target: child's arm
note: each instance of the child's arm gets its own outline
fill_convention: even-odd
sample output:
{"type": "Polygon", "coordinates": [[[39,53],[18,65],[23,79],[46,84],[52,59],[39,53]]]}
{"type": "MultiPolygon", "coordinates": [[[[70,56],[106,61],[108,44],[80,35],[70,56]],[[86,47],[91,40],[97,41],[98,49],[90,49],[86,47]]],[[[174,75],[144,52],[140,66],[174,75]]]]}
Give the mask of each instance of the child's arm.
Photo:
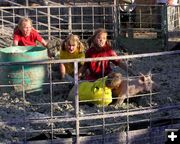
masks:
{"type": "Polygon", "coordinates": [[[87,67],[86,63],[79,68],[79,72],[78,75],[79,79],[81,79],[85,73],[87,69],[87,67]]]}
{"type": "MultiPolygon", "coordinates": [[[[20,39],[18,34],[17,33],[16,34],[14,30],[13,37],[13,44],[14,46],[18,46],[19,42],[19,38],[20,39]]],[[[17,28],[16,27],[16,29],[17,29],[17,28]]]]}
{"type": "Polygon", "coordinates": [[[13,43],[14,46],[18,46],[18,41],[16,40],[14,40],[13,43]]]}
{"type": "Polygon", "coordinates": [[[135,76],[135,74],[132,70],[132,69],[128,67],[128,65],[122,62],[120,62],[119,65],[119,67],[123,69],[123,70],[127,72],[127,70],[130,74],[135,76]]]}
{"type": "MultiPolygon", "coordinates": [[[[122,63],[124,62],[120,60],[113,60],[115,61],[111,61],[116,65],[117,65],[125,71],[127,72],[128,71],[131,75],[135,75],[135,74],[131,69],[131,67],[130,69],[126,63],[122,63]]],[[[118,56],[116,52],[114,51],[112,51],[111,54],[113,56],[118,56]]]]}
{"type": "Polygon", "coordinates": [[[42,38],[41,44],[45,47],[47,46],[47,42],[42,38]]]}
{"type": "Polygon", "coordinates": [[[62,80],[64,78],[66,74],[66,70],[64,64],[60,63],[59,65],[60,77],[62,80]]]}

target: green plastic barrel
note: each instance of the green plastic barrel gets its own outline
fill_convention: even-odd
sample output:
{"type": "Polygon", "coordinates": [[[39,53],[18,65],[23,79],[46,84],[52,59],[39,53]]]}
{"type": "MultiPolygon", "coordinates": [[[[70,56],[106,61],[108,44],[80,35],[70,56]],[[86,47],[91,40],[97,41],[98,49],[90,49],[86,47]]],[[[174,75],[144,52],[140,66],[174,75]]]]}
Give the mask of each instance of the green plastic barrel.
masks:
{"type": "MultiPolygon", "coordinates": [[[[45,81],[46,77],[46,67],[47,66],[38,64],[39,65],[15,65],[1,66],[0,73],[1,73],[0,78],[1,76],[0,84],[3,85],[8,85],[12,86],[14,90],[19,92],[24,90],[28,92],[32,92],[41,90],[42,86],[45,81]]],[[[35,61],[46,60],[48,59],[47,50],[47,49],[43,47],[23,46],[11,46],[13,47],[9,47],[1,49],[0,50],[0,62],[26,62],[35,61]]]]}

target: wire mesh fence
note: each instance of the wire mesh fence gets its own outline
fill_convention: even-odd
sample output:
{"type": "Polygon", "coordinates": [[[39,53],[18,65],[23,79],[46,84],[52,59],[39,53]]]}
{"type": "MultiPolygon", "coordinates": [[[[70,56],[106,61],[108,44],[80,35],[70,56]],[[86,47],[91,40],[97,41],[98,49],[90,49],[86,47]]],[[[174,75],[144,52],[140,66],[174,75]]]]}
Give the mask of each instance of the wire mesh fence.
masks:
{"type": "MultiPolygon", "coordinates": [[[[114,105],[102,106],[87,104],[87,101],[82,101],[78,99],[78,85],[85,80],[78,80],[77,75],[77,66],[82,61],[93,61],[94,59],[57,60],[29,62],[0,62],[0,68],[1,76],[0,91],[1,95],[0,100],[1,114],[0,125],[1,129],[0,136],[1,143],[83,143],[153,143],[157,144],[165,142],[165,129],[170,128],[179,128],[179,79],[179,51],[172,52],[164,52],[132,55],[109,58],[97,58],[96,60],[108,60],[120,59],[132,65],[133,70],[137,72],[137,76],[130,76],[117,67],[114,67],[113,71],[122,73],[127,80],[139,79],[139,72],[146,74],[150,72],[152,78],[161,88],[156,92],[150,90],[149,92],[138,94],[132,98],[127,97],[124,101],[122,105],[114,105]],[[27,65],[31,67],[35,65],[46,67],[44,74],[45,78],[41,89],[29,93],[26,89],[25,77],[27,72],[25,69],[27,65]],[[52,68],[61,63],[74,63],[75,67],[75,73],[73,77],[67,77],[64,79],[59,79],[59,75],[58,71],[52,68]],[[13,69],[14,66],[20,66],[21,83],[15,84],[10,83],[4,84],[4,75],[8,75],[4,69],[5,68],[13,69]],[[68,100],[69,91],[75,86],[76,90],[74,94],[74,100],[68,100]],[[21,86],[21,91],[18,91],[13,88],[21,86]]],[[[122,30],[120,17],[121,15],[119,5],[109,4],[100,5],[94,4],[86,4],[77,5],[61,5],[56,6],[52,5],[46,6],[20,6],[15,4],[10,7],[1,7],[0,11],[1,41],[1,48],[11,46],[13,30],[20,18],[26,16],[30,17],[33,21],[33,25],[45,39],[64,39],[70,32],[79,35],[82,39],[86,39],[92,35],[95,29],[100,27],[105,28],[108,32],[108,38],[117,43],[115,50],[119,53],[122,42],[121,30],[122,30]]],[[[162,31],[155,28],[159,24],[156,20],[158,14],[155,12],[156,6],[152,5],[137,5],[135,16],[134,27],[126,28],[127,32],[133,30],[133,38],[129,43],[133,44],[132,48],[141,45],[145,47],[137,52],[141,53],[149,48],[149,52],[156,52],[155,45],[158,45],[157,38],[157,32],[162,31]],[[144,34],[143,41],[149,39],[154,41],[145,45],[145,43],[136,44],[132,43],[135,38],[140,39],[144,34]]],[[[33,72],[34,77],[38,77],[43,73],[33,72]]],[[[159,43],[164,49],[164,41],[159,43]]],[[[35,85],[32,81],[28,86],[35,85]]],[[[178,31],[179,25],[174,28],[178,31]]],[[[135,52],[135,49],[128,49],[135,52]]],[[[178,19],[174,19],[176,24],[178,19]]],[[[53,1],[48,1],[54,4],[53,1]]]]}
{"type": "MultiPolygon", "coordinates": [[[[2,74],[4,66],[12,67],[10,66],[21,65],[23,67],[27,65],[48,65],[46,79],[40,91],[28,92],[25,89],[25,83],[19,83],[24,89],[20,91],[14,90],[15,84],[10,83],[6,85],[1,82],[1,136],[2,134],[1,141],[5,143],[13,142],[22,143],[34,143],[39,142],[60,143],[95,143],[99,142],[106,143],[129,143],[144,143],[145,140],[149,143],[164,143],[165,134],[164,130],[168,128],[178,128],[179,126],[179,77],[178,78],[179,70],[179,51],[168,52],[121,56],[114,58],[110,57],[105,58],[112,60],[115,59],[128,60],[132,61],[136,71],[144,73],[151,72],[152,79],[160,86],[160,90],[156,92],[152,90],[148,92],[136,95],[132,98],[127,98],[122,105],[112,105],[106,106],[90,105],[85,101],[78,99],[78,91],[74,93],[76,98],[72,101],[68,99],[68,95],[73,86],[78,86],[82,81],[76,79],[77,75],[75,74],[73,78],[60,80],[56,75],[57,71],[54,71],[50,68],[56,63],[67,63],[71,62],[78,63],[83,59],[69,60],[59,60],[35,62],[25,62],[1,63],[1,70],[2,74]]],[[[128,76],[128,79],[137,79],[138,75],[136,76],[128,76]]],[[[114,68],[114,71],[121,72],[120,68],[114,68]]],[[[88,59],[84,61],[92,61],[95,59],[88,59]]],[[[23,76],[26,72],[22,70],[23,76]]],[[[104,58],[99,58],[98,60],[103,60],[104,58]]],[[[75,73],[77,72],[77,66],[76,68],[75,73]]],[[[33,86],[33,83],[28,84],[33,86]]]]}

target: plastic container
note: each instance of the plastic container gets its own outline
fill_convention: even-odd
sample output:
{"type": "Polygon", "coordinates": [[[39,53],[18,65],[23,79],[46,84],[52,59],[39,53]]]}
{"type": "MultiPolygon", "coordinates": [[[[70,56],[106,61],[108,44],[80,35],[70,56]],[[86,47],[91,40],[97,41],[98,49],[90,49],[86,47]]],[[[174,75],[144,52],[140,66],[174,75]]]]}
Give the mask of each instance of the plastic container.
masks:
{"type": "MultiPolygon", "coordinates": [[[[46,66],[44,65],[21,65],[11,64],[7,66],[1,66],[0,71],[1,73],[0,78],[1,76],[0,84],[3,85],[12,85],[13,89],[16,91],[22,91],[24,90],[28,92],[36,91],[41,89],[46,77],[46,66]]],[[[46,60],[48,59],[47,50],[47,49],[43,47],[23,46],[11,46],[13,47],[9,47],[1,49],[0,50],[0,62],[26,62],[35,61],[46,60]]]]}

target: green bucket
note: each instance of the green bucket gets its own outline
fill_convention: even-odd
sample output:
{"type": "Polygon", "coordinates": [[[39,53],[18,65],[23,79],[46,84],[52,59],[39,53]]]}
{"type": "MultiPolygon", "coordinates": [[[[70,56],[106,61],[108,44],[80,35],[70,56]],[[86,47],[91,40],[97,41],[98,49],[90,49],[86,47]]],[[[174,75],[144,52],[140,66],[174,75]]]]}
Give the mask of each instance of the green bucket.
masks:
{"type": "MultiPolygon", "coordinates": [[[[0,78],[1,76],[0,84],[3,85],[8,85],[12,86],[14,90],[18,92],[24,90],[28,92],[38,91],[41,90],[42,86],[45,81],[46,75],[46,70],[47,70],[45,65],[36,64],[34,65],[15,65],[1,66],[0,71],[1,73],[0,78]]],[[[26,62],[35,61],[46,60],[48,59],[47,50],[47,49],[43,47],[23,46],[11,46],[13,47],[9,47],[1,49],[0,50],[0,62],[26,62]]]]}

